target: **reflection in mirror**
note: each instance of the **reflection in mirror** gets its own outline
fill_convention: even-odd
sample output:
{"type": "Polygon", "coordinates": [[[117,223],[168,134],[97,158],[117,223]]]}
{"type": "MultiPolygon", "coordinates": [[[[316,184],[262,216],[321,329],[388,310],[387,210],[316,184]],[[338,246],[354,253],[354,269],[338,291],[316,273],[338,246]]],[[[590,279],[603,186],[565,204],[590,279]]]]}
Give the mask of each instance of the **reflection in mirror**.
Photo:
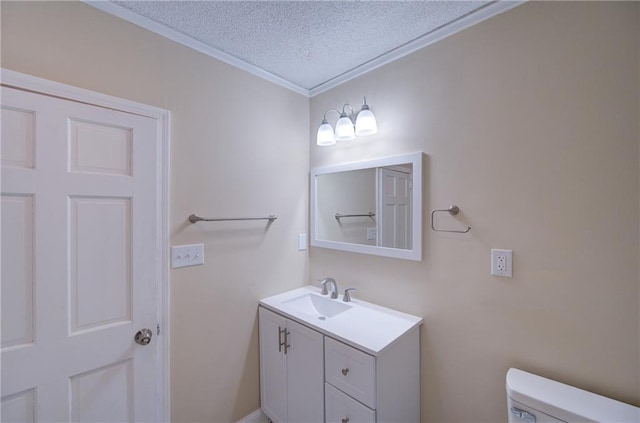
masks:
{"type": "Polygon", "coordinates": [[[316,227],[318,239],[403,249],[411,249],[411,184],[412,166],[410,162],[395,166],[363,169],[319,175],[316,180],[318,201],[316,227]]]}
{"type": "Polygon", "coordinates": [[[421,260],[421,205],[422,153],[314,169],[311,176],[312,230],[311,246],[315,246],[415,260],[421,260]]]}

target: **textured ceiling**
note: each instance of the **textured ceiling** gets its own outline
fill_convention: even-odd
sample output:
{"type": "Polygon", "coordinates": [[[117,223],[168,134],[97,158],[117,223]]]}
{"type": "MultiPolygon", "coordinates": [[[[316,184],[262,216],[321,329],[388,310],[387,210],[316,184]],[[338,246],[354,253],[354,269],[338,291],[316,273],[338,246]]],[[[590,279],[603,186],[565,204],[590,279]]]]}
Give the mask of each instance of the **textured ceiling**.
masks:
{"type": "Polygon", "coordinates": [[[447,25],[491,3],[487,1],[112,1],[117,5],[230,55],[306,90],[311,90],[343,74],[447,25]]]}

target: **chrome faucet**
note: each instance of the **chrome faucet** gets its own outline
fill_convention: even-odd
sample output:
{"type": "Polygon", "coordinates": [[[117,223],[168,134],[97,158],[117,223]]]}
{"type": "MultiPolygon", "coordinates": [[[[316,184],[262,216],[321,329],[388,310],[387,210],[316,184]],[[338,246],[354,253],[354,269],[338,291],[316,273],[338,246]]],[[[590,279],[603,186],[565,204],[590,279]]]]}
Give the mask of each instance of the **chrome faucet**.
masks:
{"type": "Polygon", "coordinates": [[[342,301],[345,302],[351,302],[351,298],[350,293],[352,291],[356,291],[356,289],[354,288],[347,288],[344,292],[344,293],[342,301]]]}
{"type": "Polygon", "coordinates": [[[321,280],[320,279],[321,286],[322,284],[322,289],[321,293],[322,295],[326,295],[329,293],[327,285],[329,284],[332,285],[331,294],[331,298],[333,299],[337,299],[338,297],[338,290],[337,285],[335,279],[331,278],[326,278],[321,280]]]}

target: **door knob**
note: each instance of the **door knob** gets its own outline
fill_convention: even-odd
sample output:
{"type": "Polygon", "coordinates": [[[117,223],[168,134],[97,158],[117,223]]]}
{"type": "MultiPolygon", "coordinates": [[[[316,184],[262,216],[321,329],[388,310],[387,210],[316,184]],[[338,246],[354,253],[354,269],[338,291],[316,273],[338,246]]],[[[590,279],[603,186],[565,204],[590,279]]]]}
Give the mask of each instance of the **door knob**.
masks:
{"type": "Polygon", "coordinates": [[[148,345],[151,341],[152,336],[152,332],[149,328],[145,328],[140,330],[135,334],[135,335],[134,339],[137,344],[142,345],[148,345]]]}

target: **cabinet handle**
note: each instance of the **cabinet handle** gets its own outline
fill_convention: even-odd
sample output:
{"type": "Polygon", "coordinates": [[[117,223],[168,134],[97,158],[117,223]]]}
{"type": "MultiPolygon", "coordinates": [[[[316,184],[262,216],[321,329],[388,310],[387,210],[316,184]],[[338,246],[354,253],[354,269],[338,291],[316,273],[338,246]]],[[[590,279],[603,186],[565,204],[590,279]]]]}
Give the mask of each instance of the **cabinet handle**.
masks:
{"type": "MultiPolygon", "coordinates": [[[[285,329],[282,329],[279,325],[278,330],[278,336],[279,348],[279,352],[282,352],[282,347],[285,346],[286,342],[286,336],[285,329]],[[282,334],[285,333],[285,340],[283,343],[282,338],[282,334]]],[[[285,348],[285,355],[286,353],[286,346],[285,348]]]]}
{"type": "Polygon", "coordinates": [[[289,348],[292,346],[289,344],[288,335],[290,335],[290,332],[285,329],[284,332],[284,353],[286,356],[288,348],[289,348]]]}
{"type": "Polygon", "coordinates": [[[349,422],[349,418],[348,417],[346,418],[341,419],[342,423],[347,423],[349,422]]]}
{"type": "Polygon", "coordinates": [[[343,368],[341,371],[344,376],[346,376],[349,372],[349,368],[343,368]]]}

